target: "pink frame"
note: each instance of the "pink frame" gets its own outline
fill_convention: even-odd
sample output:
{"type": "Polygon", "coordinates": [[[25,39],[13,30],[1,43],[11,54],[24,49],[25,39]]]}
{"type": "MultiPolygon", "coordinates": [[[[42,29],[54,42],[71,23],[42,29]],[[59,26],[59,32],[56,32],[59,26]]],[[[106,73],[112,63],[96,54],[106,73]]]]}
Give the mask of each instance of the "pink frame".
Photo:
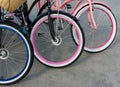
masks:
{"type": "MultiPolygon", "coordinates": [[[[82,5],[89,4],[90,11],[89,9],[88,14],[88,21],[90,22],[90,26],[95,29],[97,29],[97,26],[94,19],[92,8],[92,0],[86,0],[86,2],[82,5]]],[[[51,7],[55,10],[59,9],[57,8],[61,9],[67,4],[70,2],[75,1],[73,0],[65,0],[62,4],[61,1],[62,0],[58,0],[54,3],[57,4],[53,7],[51,7]],[[58,3],[59,5],[61,7],[58,7],[58,3]],[[56,7],[55,8],[55,6],[56,6],[56,7]]],[[[71,14],[75,16],[75,12],[78,7],[79,7],[80,3],[84,2],[82,1],[84,0],[78,0],[73,9],[71,12],[71,14]]]]}
{"type": "MultiPolygon", "coordinates": [[[[87,13],[88,17],[88,20],[90,23],[91,28],[96,29],[97,29],[97,26],[95,21],[94,18],[92,8],[93,10],[92,4],[95,3],[99,3],[104,5],[108,7],[109,9],[110,7],[103,3],[98,1],[88,0],[86,0],[86,2],[80,5],[80,3],[81,3],[85,0],[78,0],[73,9],[71,12],[72,15],[75,16],[79,9],[80,9],[84,6],[89,4],[89,9],[91,10],[88,10],[88,15],[87,13]]],[[[52,6],[52,9],[57,10],[58,9],[62,10],[63,7],[67,4],[75,0],[64,0],[64,2],[61,2],[61,0],[56,0],[55,3],[56,4],[52,6]]],[[[42,2],[38,2],[38,11],[40,9],[42,5],[47,1],[45,0],[40,1],[42,2]]],[[[52,0],[51,1],[52,3],[52,0]]]]}
{"type": "MultiPolygon", "coordinates": [[[[72,15],[75,16],[76,16],[76,15],[79,10],[80,9],[86,5],[90,4],[89,5],[89,7],[90,11],[89,9],[87,13],[88,17],[88,20],[92,29],[97,29],[97,26],[95,21],[94,18],[92,8],[93,10],[92,4],[96,3],[100,3],[100,4],[104,5],[110,9],[111,9],[109,6],[104,3],[98,1],[90,0],[86,0],[86,2],[80,5],[80,3],[81,3],[85,0],[77,0],[77,2],[74,7],[72,11],[71,12],[72,15]]],[[[63,2],[60,0],[56,0],[55,3],[56,4],[52,6],[52,9],[56,10],[60,9],[61,11],[65,5],[75,0],[64,0],[64,2],[63,2]]],[[[46,0],[42,0],[38,1],[37,6],[38,10],[39,12],[39,10],[46,2],[46,0]]],[[[52,0],[51,1],[52,3],[52,0]]],[[[11,14],[12,16],[12,13],[11,14]]]]}

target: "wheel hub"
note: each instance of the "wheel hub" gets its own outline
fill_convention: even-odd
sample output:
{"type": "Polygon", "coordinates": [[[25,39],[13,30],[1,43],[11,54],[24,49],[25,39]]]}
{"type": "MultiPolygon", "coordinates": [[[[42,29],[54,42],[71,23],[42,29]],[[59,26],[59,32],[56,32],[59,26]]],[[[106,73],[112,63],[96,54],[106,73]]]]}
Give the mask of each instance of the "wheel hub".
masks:
{"type": "Polygon", "coordinates": [[[0,59],[4,60],[8,58],[9,54],[8,50],[4,48],[1,48],[0,51],[0,59]]]}
{"type": "Polygon", "coordinates": [[[58,46],[62,43],[62,38],[60,37],[55,37],[55,40],[51,40],[53,44],[53,45],[58,46]]]}

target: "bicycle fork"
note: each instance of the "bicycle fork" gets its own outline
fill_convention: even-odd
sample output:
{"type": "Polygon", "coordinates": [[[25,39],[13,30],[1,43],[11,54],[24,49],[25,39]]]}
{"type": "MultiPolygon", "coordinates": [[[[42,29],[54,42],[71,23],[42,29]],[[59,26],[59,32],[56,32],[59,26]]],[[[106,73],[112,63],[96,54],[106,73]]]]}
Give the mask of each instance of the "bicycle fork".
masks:
{"type": "Polygon", "coordinates": [[[89,23],[91,28],[93,29],[97,29],[97,25],[94,18],[93,11],[93,5],[91,4],[93,4],[91,0],[88,0],[89,6],[88,13],[87,11],[88,19],[89,23]]]}
{"type": "Polygon", "coordinates": [[[48,4],[48,23],[51,36],[54,41],[56,41],[55,34],[55,32],[53,24],[53,20],[51,18],[51,7],[50,0],[47,0],[48,4]]]}

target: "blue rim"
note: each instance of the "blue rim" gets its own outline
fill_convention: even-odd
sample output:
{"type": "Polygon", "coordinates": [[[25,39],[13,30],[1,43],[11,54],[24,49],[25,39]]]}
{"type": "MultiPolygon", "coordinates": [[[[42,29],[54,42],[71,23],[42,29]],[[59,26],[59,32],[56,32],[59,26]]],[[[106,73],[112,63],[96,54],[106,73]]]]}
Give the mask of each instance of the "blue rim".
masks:
{"type": "MultiPolygon", "coordinates": [[[[9,30],[14,32],[15,33],[21,38],[25,45],[27,53],[27,60],[25,65],[21,72],[16,75],[16,76],[5,79],[1,79],[0,77],[0,81],[9,81],[14,79],[22,74],[22,73],[25,69],[27,65],[29,58],[29,53],[28,55],[29,52],[28,51],[26,42],[25,41],[23,37],[22,39],[22,36],[16,31],[11,28],[10,28],[6,26],[0,26],[0,30],[1,28],[4,29],[9,30]]],[[[24,74],[23,73],[23,75],[24,75],[24,74]]]]}

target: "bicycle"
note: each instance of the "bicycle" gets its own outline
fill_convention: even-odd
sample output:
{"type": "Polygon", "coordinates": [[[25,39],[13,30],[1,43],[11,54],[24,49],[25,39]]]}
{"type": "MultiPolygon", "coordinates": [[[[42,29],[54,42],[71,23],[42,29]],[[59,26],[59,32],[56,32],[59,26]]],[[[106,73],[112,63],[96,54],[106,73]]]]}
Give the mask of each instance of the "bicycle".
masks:
{"type": "Polygon", "coordinates": [[[30,34],[30,38],[34,49],[34,53],[37,59],[44,64],[51,67],[63,67],[67,66],[71,64],[81,55],[84,45],[84,37],[83,32],[79,24],[78,23],[76,18],[71,16],[70,14],[59,11],[60,10],[55,11],[51,11],[51,7],[50,3],[47,3],[49,6],[46,12],[42,15],[39,13],[42,11],[40,10],[39,9],[38,15],[36,20],[32,23],[30,19],[28,18],[30,13],[31,13],[32,9],[39,1],[40,0],[35,0],[29,10],[27,14],[26,13],[26,10],[25,10],[27,8],[25,4],[23,8],[25,14],[21,16],[25,16],[23,20],[23,23],[25,19],[26,21],[26,22],[22,24],[30,23],[22,26],[33,27],[30,29],[28,29],[28,31],[30,34]],[[71,30],[70,27],[79,28],[80,30],[81,31],[77,30],[77,32],[82,32],[77,34],[77,37],[80,37],[79,43],[81,44],[77,45],[76,44],[73,38],[74,37],[70,34],[71,30]],[[66,50],[66,53],[60,50],[65,50],[65,48],[69,48],[68,47],[74,50],[67,52],[66,50]],[[47,17],[50,18],[47,15],[49,12],[50,16],[51,19],[47,19],[47,17]],[[52,24],[49,24],[49,23],[53,23],[54,26],[48,26],[52,24]],[[42,21],[42,24],[39,24],[39,20],[42,21]],[[42,29],[37,29],[40,28],[43,26],[45,27],[42,29]],[[39,41],[38,41],[34,38],[39,38],[39,41]],[[50,30],[50,34],[48,28],[53,28],[51,29],[50,30]],[[76,26],[75,23],[79,26],[78,27],[74,27],[76,26]],[[60,53],[58,52],[61,52],[62,55],[61,56],[59,55],[60,53]],[[44,18],[45,19],[41,20],[43,16],[44,18]],[[68,19],[68,17],[72,19],[73,20],[68,19]],[[41,42],[43,42],[45,43],[43,44],[41,42]],[[51,22],[48,21],[52,20],[51,21],[51,22]],[[70,43],[67,42],[69,41],[70,43]],[[45,45],[46,43],[46,48],[45,45]],[[47,23],[45,22],[49,22],[47,23]],[[40,18],[39,16],[40,15],[40,18]],[[39,28],[38,26],[39,25],[39,28]],[[67,38],[64,38],[65,37],[67,38]],[[41,45],[43,46],[40,46],[41,45]]]}
{"type": "MultiPolygon", "coordinates": [[[[47,12],[42,14],[38,16],[37,17],[34,22],[31,22],[30,17],[29,19],[29,14],[34,6],[39,0],[35,0],[31,6],[31,7],[28,11],[27,6],[27,4],[25,3],[18,9],[14,12],[14,15],[19,17],[21,21],[20,25],[23,27],[18,27],[17,28],[18,24],[17,25],[13,22],[10,22],[14,19],[5,16],[2,18],[6,18],[4,20],[2,19],[0,20],[1,22],[0,27],[2,35],[1,34],[0,41],[1,44],[2,38],[5,36],[5,37],[7,36],[2,33],[6,30],[5,29],[9,31],[10,29],[10,32],[17,33],[16,35],[17,35],[21,38],[19,39],[23,38],[23,42],[25,42],[26,49],[28,47],[27,51],[32,52],[32,47],[33,47],[34,51],[34,54],[37,59],[44,64],[51,67],[64,67],[69,65],[76,61],[81,54],[83,50],[84,44],[84,35],[81,27],[76,18],[68,14],[61,11],[51,11],[51,4],[49,0],[47,0],[48,4],[48,8],[47,12]],[[78,38],[78,44],[76,44],[71,33],[71,27],[74,27],[75,30],[78,38]],[[30,39],[32,43],[32,46],[31,48],[29,41],[27,38],[25,38],[26,34],[28,38],[30,35],[30,39]],[[48,23],[47,24],[44,22],[48,21],[48,23]],[[9,22],[7,20],[9,20],[11,21],[9,22]],[[10,23],[10,25],[8,24],[9,23],[10,23]]],[[[15,73],[13,72],[10,73],[6,72],[11,75],[8,77],[5,73],[6,76],[4,78],[3,75],[4,71],[2,65],[0,65],[0,70],[1,68],[0,75],[0,84],[9,84],[14,83],[22,79],[26,76],[29,70],[28,71],[28,67],[31,68],[32,64],[33,61],[31,61],[32,59],[32,53],[29,53],[29,58],[27,61],[31,62],[28,65],[28,62],[25,63],[22,71],[18,71],[17,74],[10,76],[15,73]],[[23,71],[24,73],[24,74],[22,73],[23,71]],[[27,65],[27,69],[26,67],[27,65]]],[[[0,62],[6,60],[4,59],[8,59],[8,57],[2,58],[1,56],[0,58],[0,62]]],[[[14,42],[18,42],[18,40],[14,40],[14,37],[12,37],[12,41],[14,42]]],[[[10,54],[8,56],[12,54],[7,50],[5,49],[7,51],[3,52],[6,53],[10,54]]],[[[1,45],[1,49],[6,47],[1,45]]],[[[9,48],[10,46],[11,48],[12,43],[11,41],[9,48]]],[[[13,52],[14,48],[10,51],[13,52]]],[[[19,61],[15,61],[18,62],[15,64],[18,64],[19,61]]],[[[0,63],[1,64],[5,65],[4,63],[0,63]]],[[[10,36],[8,39],[11,38],[10,36]]],[[[14,65],[10,66],[13,67],[14,65]]],[[[15,70],[17,69],[16,67],[15,70]]]]}
{"type": "Polygon", "coordinates": [[[33,52],[32,45],[30,41],[25,34],[24,34],[19,30],[20,28],[19,26],[12,22],[0,20],[0,84],[9,84],[14,83],[22,79],[27,75],[31,68],[33,63],[33,52]]]}
{"type": "MultiPolygon", "coordinates": [[[[38,19],[42,19],[37,22],[33,23],[35,24],[31,32],[30,38],[32,42],[35,53],[35,55],[39,61],[48,66],[53,67],[64,67],[69,65],[75,61],[79,57],[83,50],[84,44],[84,38],[83,31],[82,31],[80,26],[78,22],[77,23],[77,19],[73,17],[69,14],[62,12],[58,10],[59,11],[51,11],[49,7],[48,8],[48,12],[43,14],[40,18],[39,16],[38,19]],[[77,33],[77,37],[79,37],[79,44],[75,45],[77,44],[75,43],[73,37],[70,32],[71,32],[71,28],[69,27],[74,27],[74,28],[77,33]],[[51,23],[52,22],[54,26],[51,26],[52,29],[51,30],[49,34],[49,27],[47,23],[45,22],[51,23]],[[50,19],[48,19],[49,17],[47,19],[47,13],[48,15],[49,11],[51,12],[50,17],[53,17],[50,19]],[[71,48],[72,50],[68,52],[69,51],[64,52],[62,51],[66,49],[65,48],[69,50],[71,48]],[[35,39],[39,38],[39,41],[35,39]],[[40,42],[44,42],[44,44],[42,43],[40,42]],[[51,22],[48,21],[52,20],[51,21],[51,22]],[[42,29],[40,30],[39,28],[40,28],[42,29]],[[41,26],[39,27],[37,26],[41,26]],[[53,32],[52,30],[53,28],[53,32]],[[45,28],[42,28],[43,27],[45,28]],[[45,47],[46,46],[48,47],[45,47]]],[[[40,10],[39,9],[38,15],[40,14],[40,10]]],[[[48,6],[50,4],[47,0],[48,4],[47,2],[48,6]]]]}
{"type": "MultiPolygon", "coordinates": [[[[49,7],[47,10],[48,12],[47,12],[42,15],[40,14],[41,10],[39,10],[37,18],[33,23],[31,21],[29,17],[28,19],[30,12],[31,14],[32,9],[39,1],[40,0],[35,0],[31,6],[27,14],[26,15],[27,9],[26,9],[27,7],[25,3],[23,7],[23,14],[25,14],[18,17],[23,18],[21,24],[25,24],[21,26],[23,26],[31,28],[32,29],[28,29],[28,31],[30,34],[30,38],[34,49],[34,53],[37,59],[44,64],[51,67],[64,67],[69,65],[73,63],[81,54],[83,50],[84,44],[84,35],[82,34],[83,32],[80,26],[78,23],[76,18],[71,16],[70,14],[62,12],[58,10],[59,11],[51,11],[51,10],[49,7]],[[70,34],[71,30],[70,27],[72,27],[72,25],[75,29],[79,27],[80,31],[76,31],[82,33],[78,33],[77,37],[80,37],[79,43],[81,43],[78,45],[77,46],[73,37],[74,36],[70,34]],[[51,18],[53,15],[53,18],[49,19],[40,20],[43,17],[47,17],[47,15],[49,12],[51,18]],[[64,51],[60,51],[68,47],[74,50],[67,52],[66,50],[66,55],[64,51]],[[38,20],[42,21],[44,23],[40,24],[36,25],[38,20]],[[44,26],[44,29],[42,30],[38,29],[38,25],[39,25],[41,29],[41,26],[44,26]],[[79,25],[78,27],[74,27],[77,26],[72,23],[76,22],[77,25],[79,25]],[[39,38],[39,41],[36,41],[35,38],[39,38]],[[53,24],[48,24],[51,23],[54,23],[53,26],[48,26],[53,24]],[[53,29],[50,29],[50,34],[48,28],[52,27],[51,28],[53,29]],[[59,56],[60,53],[57,52],[61,52],[62,56],[59,56]],[[49,48],[45,47],[45,43],[48,47],[49,48]],[[39,32],[36,36],[36,33],[34,32],[39,32]],[[68,17],[72,19],[73,20],[68,19],[68,17]],[[66,38],[62,38],[65,36],[66,36],[66,38]],[[54,51],[53,49],[55,49],[56,53],[54,51]],[[44,44],[40,43],[43,42],[44,42],[44,44]],[[41,15],[41,17],[38,16],[41,15]],[[50,22],[50,20],[53,22],[50,22]],[[42,40],[45,39],[44,41],[42,40]],[[64,39],[64,44],[63,42],[64,39]],[[54,29],[55,27],[55,31],[54,29]],[[50,51],[51,49],[52,51],[50,51]],[[46,22],[49,22],[47,23],[46,22]],[[35,26],[37,27],[34,27],[35,26]],[[43,46],[40,46],[41,45],[43,46]]],[[[47,4],[50,8],[50,3],[48,3],[47,4]]],[[[17,13],[19,13],[18,11],[17,13]]]]}
{"type": "MultiPolygon", "coordinates": [[[[71,1],[72,2],[74,2],[74,0],[64,0],[62,3],[62,0],[51,0],[52,4],[53,2],[52,9],[58,9],[63,10],[63,8],[68,9],[68,10],[71,9],[70,12],[73,16],[76,16],[79,21],[79,22],[81,25],[85,34],[85,45],[84,50],[88,52],[97,53],[95,52],[100,52],[106,49],[111,45],[115,38],[117,30],[117,23],[114,15],[110,7],[106,4],[102,2],[98,1],[91,0],[87,0],[84,2],[83,2],[84,0],[77,0],[75,4],[72,9],[71,1]]],[[[74,38],[77,44],[77,40],[74,30],[72,33],[74,38]]],[[[45,6],[46,4],[45,3],[43,7],[45,8],[47,6],[45,6]]],[[[43,10],[42,8],[41,12],[43,10]]]]}

